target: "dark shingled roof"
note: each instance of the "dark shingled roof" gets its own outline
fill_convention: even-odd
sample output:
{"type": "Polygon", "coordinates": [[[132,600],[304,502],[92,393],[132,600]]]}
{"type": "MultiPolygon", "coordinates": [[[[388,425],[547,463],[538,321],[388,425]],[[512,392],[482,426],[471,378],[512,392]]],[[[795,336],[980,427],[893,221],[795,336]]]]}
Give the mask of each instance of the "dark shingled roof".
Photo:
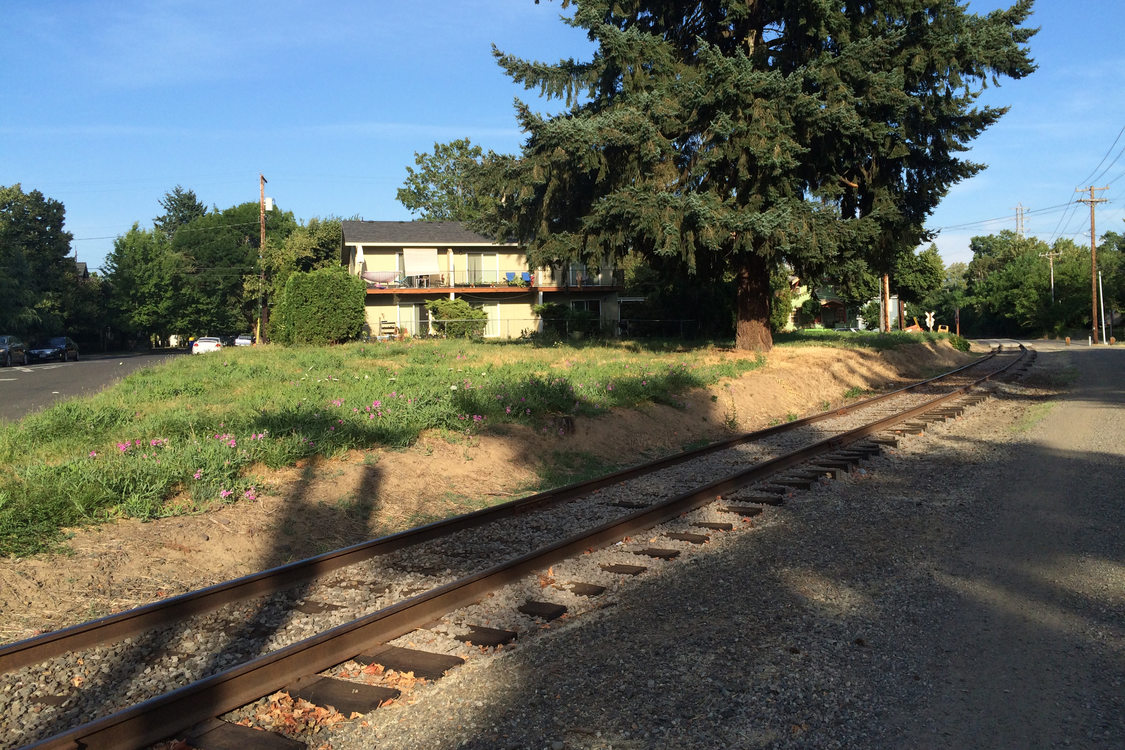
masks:
{"type": "Polygon", "coordinates": [[[508,243],[495,243],[492,239],[469,230],[461,222],[391,221],[356,221],[346,220],[341,222],[343,242],[347,244],[447,245],[488,245],[508,243]]]}

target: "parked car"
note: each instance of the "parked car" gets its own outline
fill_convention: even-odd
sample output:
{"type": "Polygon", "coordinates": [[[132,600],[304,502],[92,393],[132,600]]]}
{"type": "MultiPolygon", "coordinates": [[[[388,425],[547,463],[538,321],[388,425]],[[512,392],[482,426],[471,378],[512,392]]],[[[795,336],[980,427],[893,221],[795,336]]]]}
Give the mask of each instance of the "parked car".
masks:
{"type": "Polygon", "coordinates": [[[28,351],[29,356],[32,361],[45,361],[55,359],[64,362],[72,359],[77,362],[79,358],[79,350],[77,344],[67,336],[55,336],[36,342],[28,351]]]}
{"type": "Polygon", "coordinates": [[[238,335],[234,341],[235,346],[252,346],[255,342],[253,335],[246,333],[238,335]]]}
{"type": "Polygon", "coordinates": [[[4,335],[0,335],[0,364],[10,367],[15,363],[19,363],[25,365],[28,363],[28,355],[25,343],[18,336],[4,335]]]}
{"type": "Polygon", "coordinates": [[[191,354],[199,354],[221,350],[223,345],[221,341],[218,337],[200,337],[192,343],[191,354]]]}

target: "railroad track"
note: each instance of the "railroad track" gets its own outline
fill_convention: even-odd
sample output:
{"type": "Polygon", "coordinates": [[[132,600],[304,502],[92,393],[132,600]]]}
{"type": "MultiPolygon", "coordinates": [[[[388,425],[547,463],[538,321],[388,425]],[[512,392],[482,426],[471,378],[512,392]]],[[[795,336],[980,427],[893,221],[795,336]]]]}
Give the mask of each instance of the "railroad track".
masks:
{"type": "MultiPolygon", "coordinates": [[[[394,690],[321,677],[317,674],[358,656],[398,671],[435,678],[460,659],[382,646],[397,638],[473,605],[500,587],[518,585],[586,552],[613,546],[608,561],[566,589],[570,598],[600,594],[608,577],[633,575],[643,570],[636,557],[672,559],[683,545],[697,544],[735,525],[730,519],[749,518],[793,492],[847,469],[903,434],[922,431],[929,422],[946,419],[985,396],[973,390],[998,374],[1027,368],[1035,354],[1022,349],[1017,354],[999,352],[941,376],[837,410],[749,434],[613,474],[369,542],[0,648],[0,713],[26,726],[29,707],[39,720],[4,746],[138,748],[173,735],[192,736],[196,747],[221,746],[219,737],[245,729],[214,718],[283,688],[315,702],[362,713],[395,696],[394,690]],[[667,532],[668,546],[617,550],[622,542],[660,524],[688,517],[694,513],[690,528],[667,532]],[[66,674],[75,667],[83,684],[35,681],[34,674],[66,674]],[[218,647],[201,645],[201,633],[222,633],[218,647]]],[[[446,626],[449,638],[487,647],[515,638],[515,631],[470,625],[446,626]]],[[[530,598],[520,608],[525,614],[545,620],[561,615],[567,607],[530,598]]]]}

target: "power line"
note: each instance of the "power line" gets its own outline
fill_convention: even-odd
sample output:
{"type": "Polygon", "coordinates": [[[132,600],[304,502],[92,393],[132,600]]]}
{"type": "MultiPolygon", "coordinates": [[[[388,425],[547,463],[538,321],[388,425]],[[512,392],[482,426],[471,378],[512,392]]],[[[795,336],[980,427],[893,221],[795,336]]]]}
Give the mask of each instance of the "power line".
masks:
{"type": "MultiPolygon", "coordinates": [[[[1093,176],[1102,165],[1125,132],[1125,126],[1122,126],[1113,142],[1096,167],[1092,170],[1091,175],[1079,181],[1079,184],[1086,183],[1092,184],[1095,179],[1093,176]]],[[[1119,151],[1118,159],[1121,155],[1119,151]]]]}
{"type": "MultiPolygon", "coordinates": [[[[251,226],[258,226],[259,222],[256,221],[252,222],[248,222],[224,224],[206,227],[192,227],[186,226],[178,228],[175,232],[186,232],[211,231],[228,228],[251,226]]],[[[126,232],[111,236],[72,238],[71,242],[81,241],[115,239],[123,236],[128,233],[126,232]]]]}
{"type": "MultiPolygon", "coordinates": [[[[968,228],[976,226],[981,226],[992,223],[1003,222],[1007,222],[1011,220],[1011,215],[980,220],[953,225],[947,225],[935,228],[935,231],[939,231],[968,228]]],[[[1022,209],[1022,215],[1025,216],[1036,214],[1041,214],[1056,211],[1075,204],[1073,200],[1069,202],[1034,210],[1022,209]]]]}
{"type": "Polygon", "coordinates": [[[1124,147],[1105,168],[1101,170],[1098,174],[1091,182],[1095,182],[1101,179],[1117,162],[1125,152],[1125,147],[1124,147]]]}

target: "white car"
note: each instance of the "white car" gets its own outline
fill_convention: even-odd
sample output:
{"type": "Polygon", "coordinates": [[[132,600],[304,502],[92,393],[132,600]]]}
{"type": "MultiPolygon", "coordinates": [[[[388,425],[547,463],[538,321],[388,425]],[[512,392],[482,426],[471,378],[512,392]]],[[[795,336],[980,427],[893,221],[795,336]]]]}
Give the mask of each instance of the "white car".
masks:
{"type": "Polygon", "coordinates": [[[251,346],[255,343],[253,335],[249,334],[240,334],[234,341],[234,346],[251,346]]]}
{"type": "Polygon", "coordinates": [[[199,354],[222,350],[222,343],[218,337],[202,337],[195,340],[192,345],[191,354],[199,354]]]}

